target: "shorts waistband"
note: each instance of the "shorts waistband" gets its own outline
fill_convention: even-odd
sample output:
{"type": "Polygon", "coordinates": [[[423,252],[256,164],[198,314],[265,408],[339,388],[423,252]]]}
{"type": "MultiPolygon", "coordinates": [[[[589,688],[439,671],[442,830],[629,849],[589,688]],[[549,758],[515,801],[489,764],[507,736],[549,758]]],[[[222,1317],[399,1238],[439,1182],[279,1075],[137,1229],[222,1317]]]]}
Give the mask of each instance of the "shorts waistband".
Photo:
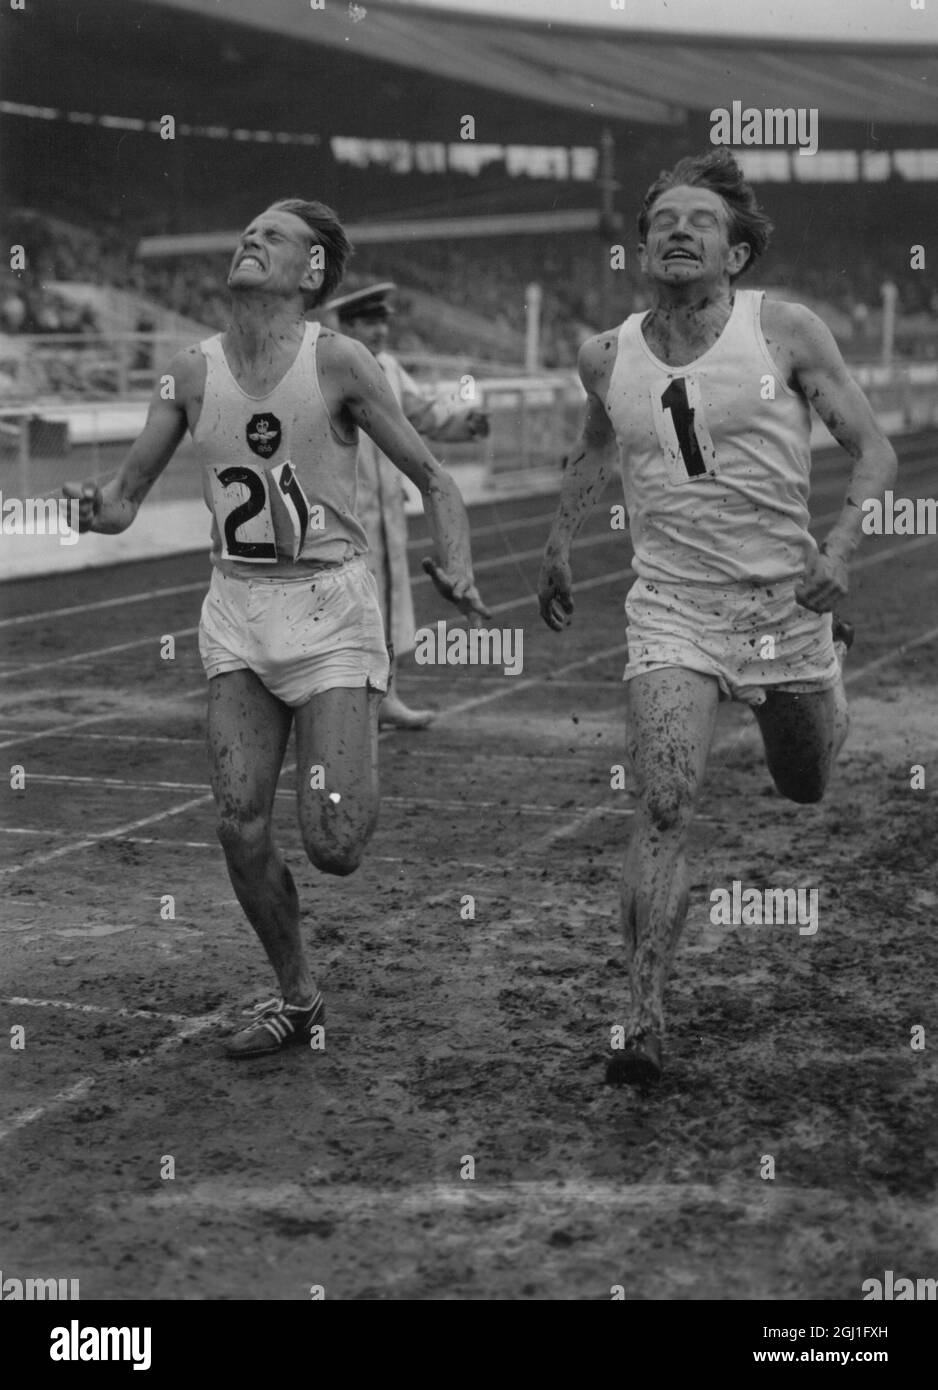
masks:
{"type": "Polygon", "coordinates": [[[343,574],[365,566],[364,556],[356,555],[347,560],[337,561],[304,562],[304,567],[301,571],[285,570],[262,574],[232,574],[214,565],[213,572],[222,579],[238,583],[262,585],[286,585],[307,583],[312,579],[319,580],[343,574]]]}
{"type": "Polygon", "coordinates": [[[770,581],[758,580],[744,580],[722,583],[713,583],[694,580],[683,581],[650,579],[639,576],[633,587],[641,586],[644,590],[670,597],[695,596],[708,599],[717,596],[728,599],[749,597],[753,595],[760,595],[772,599],[792,594],[797,586],[798,580],[794,577],[770,581]]]}

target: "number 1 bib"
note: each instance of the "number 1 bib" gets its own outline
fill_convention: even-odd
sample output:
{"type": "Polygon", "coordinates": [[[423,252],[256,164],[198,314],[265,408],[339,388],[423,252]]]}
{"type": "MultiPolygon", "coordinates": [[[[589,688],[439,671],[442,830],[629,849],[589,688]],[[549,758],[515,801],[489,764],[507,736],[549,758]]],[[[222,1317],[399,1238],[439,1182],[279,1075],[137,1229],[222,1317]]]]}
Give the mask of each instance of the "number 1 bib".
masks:
{"type": "Polygon", "coordinates": [[[716,475],[716,454],[701,403],[699,384],[692,376],[678,376],[671,380],[662,393],[653,385],[650,390],[650,400],[656,430],[671,484],[678,485],[699,477],[716,475]]]}

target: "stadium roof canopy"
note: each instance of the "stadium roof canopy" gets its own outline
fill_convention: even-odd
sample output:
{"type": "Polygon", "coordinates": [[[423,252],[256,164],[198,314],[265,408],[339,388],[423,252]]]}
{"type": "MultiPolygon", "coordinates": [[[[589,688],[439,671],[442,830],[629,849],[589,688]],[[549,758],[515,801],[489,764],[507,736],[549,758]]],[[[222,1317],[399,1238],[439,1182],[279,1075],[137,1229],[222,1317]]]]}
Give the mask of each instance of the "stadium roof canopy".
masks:
{"type": "Polygon", "coordinates": [[[675,131],[700,122],[714,107],[817,107],[825,145],[836,126],[876,127],[875,138],[931,143],[921,128],[938,129],[938,40],[916,46],[866,43],[762,40],[623,31],[628,18],[610,9],[610,25],[602,29],[474,15],[374,0],[325,0],[321,10],[304,0],[82,0],[79,6],[55,0],[31,0],[23,11],[5,17],[3,95],[11,101],[146,117],[165,110],[168,90],[187,107],[176,119],[229,120],[234,109],[245,123],[371,137],[436,140],[456,138],[461,114],[476,114],[478,140],[573,143],[595,137],[599,122],[675,131]]]}
{"type": "Polygon", "coordinates": [[[210,16],[462,83],[470,82],[520,98],[612,119],[670,125],[683,123],[689,113],[729,105],[733,99],[754,107],[818,107],[822,120],[875,121],[905,125],[938,125],[938,33],[930,46],[850,44],[847,36],[824,45],[815,40],[785,43],[749,37],[732,41],[700,35],[625,32],[611,10],[608,30],[475,15],[409,5],[325,3],[321,10],[289,0],[154,0],[164,8],[210,16]]]}

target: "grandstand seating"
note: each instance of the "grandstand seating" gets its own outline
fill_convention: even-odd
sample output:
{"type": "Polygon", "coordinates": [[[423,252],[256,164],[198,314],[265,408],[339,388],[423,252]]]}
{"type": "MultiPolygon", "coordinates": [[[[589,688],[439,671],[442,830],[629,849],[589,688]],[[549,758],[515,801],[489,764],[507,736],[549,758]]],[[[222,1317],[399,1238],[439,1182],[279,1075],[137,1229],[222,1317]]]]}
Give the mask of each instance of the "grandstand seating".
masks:
{"type": "MultiPolygon", "coordinates": [[[[372,278],[395,278],[401,287],[394,343],[403,354],[466,353],[484,361],[520,361],[525,323],[525,286],[533,280],[542,284],[542,360],[545,367],[572,367],[582,339],[646,303],[637,264],[634,229],[629,224],[623,233],[628,269],[609,271],[609,239],[590,234],[528,235],[358,247],[345,286],[350,289],[372,278]]],[[[899,182],[865,185],[765,185],[760,193],[777,226],[771,249],[751,280],[816,306],[854,359],[870,358],[878,351],[880,286],[889,277],[899,287],[898,353],[937,356],[938,298],[925,276],[910,269],[910,232],[929,187],[899,182]]],[[[122,291],[137,318],[120,324],[125,330],[163,331],[166,310],[188,318],[187,332],[221,328],[227,319],[226,255],[140,261],[133,255],[139,234],[154,231],[153,219],[90,222],[64,221],[61,206],[40,209],[19,209],[4,217],[4,234],[31,247],[28,271],[0,273],[0,330],[5,336],[38,333],[63,337],[52,389],[82,392],[96,376],[75,367],[83,336],[114,331],[116,321],[87,295],[84,302],[62,291],[62,283],[81,282],[122,291]]],[[[456,177],[452,201],[469,212],[465,182],[456,177]]],[[[215,210],[209,226],[238,225],[238,215],[215,210]]],[[[425,211],[431,178],[418,178],[425,211]]],[[[490,200],[477,179],[483,207],[490,200]]]]}

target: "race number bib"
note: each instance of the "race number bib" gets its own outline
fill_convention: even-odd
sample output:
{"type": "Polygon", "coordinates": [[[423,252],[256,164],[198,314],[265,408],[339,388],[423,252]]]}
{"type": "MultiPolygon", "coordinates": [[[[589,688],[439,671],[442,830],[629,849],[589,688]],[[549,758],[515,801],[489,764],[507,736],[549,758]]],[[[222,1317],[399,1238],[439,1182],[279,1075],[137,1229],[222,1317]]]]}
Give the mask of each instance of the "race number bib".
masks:
{"type": "Polygon", "coordinates": [[[321,506],[311,509],[291,463],[286,461],[266,472],[243,464],[210,471],[212,505],[222,542],[221,558],[250,563],[271,563],[281,558],[288,558],[295,562],[301,553],[311,521],[315,522],[322,511],[321,506]]]}
{"type": "Polygon", "coordinates": [[[679,376],[672,379],[662,392],[655,385],[651,388],[650,397],[655,426],[671,485],[678,485],[699,477],[716,475],[716,454],[701,404],[700,387],[692,376],[679,376]]]}

